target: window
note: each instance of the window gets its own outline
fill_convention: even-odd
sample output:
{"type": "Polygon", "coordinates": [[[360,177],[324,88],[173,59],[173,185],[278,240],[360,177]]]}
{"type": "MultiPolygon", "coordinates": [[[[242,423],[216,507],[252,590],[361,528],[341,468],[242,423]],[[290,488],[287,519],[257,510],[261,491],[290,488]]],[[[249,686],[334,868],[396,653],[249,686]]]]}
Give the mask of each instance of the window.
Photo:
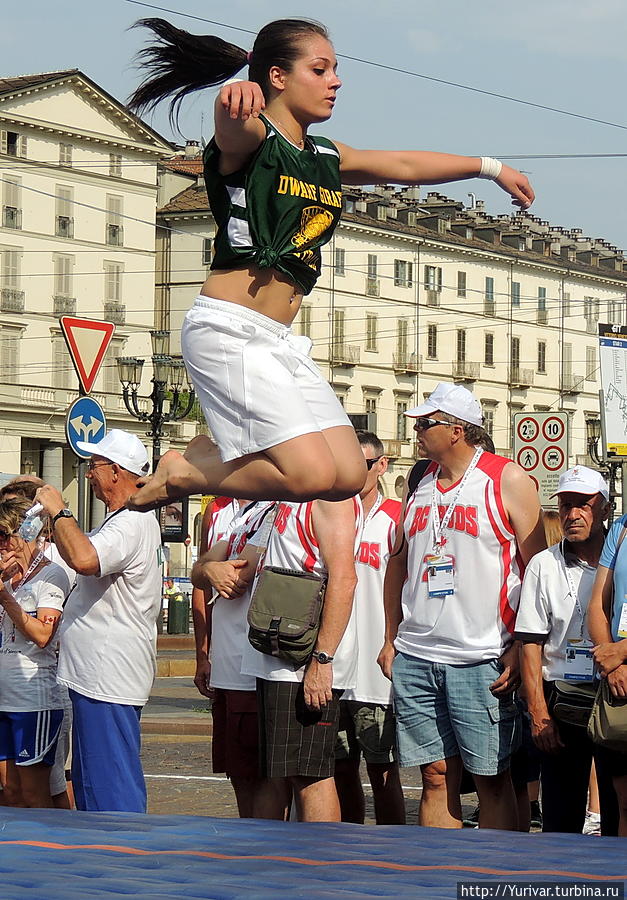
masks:
{"type": "Polygon", "coordinates": [[[539,341],[537,347],[538,351],[537,358],[537,371],[540,373],[546,373],[546,341],[539,341]]]}
{"type": "Polygon", "coordinates": [[[609,300],[607,304],[608,324],[621,324],[621,302],[618,300],[609,300]]]}
{"type": "Polygon", "coordinates": [[[518,372],[520,365],[520,337],[512,337],[511,342],[511,366],[514,371],[518,372]]]}
{"type": "Polygon", "coordinates": [[[109,153],[109,173],[110,177],[122,177],[122,156],[118,154],[113,153],[109,153]]]}
{"type": "Polygon", "coordinates": [[[300,334],[307,337],[311,338],[311,318],[312,304],[302,304],[300,308],[300,334]]]}
{"type": "Polygon", "coordinates": [[[494,278],[489,276],[485,277],[484,307],[484,315],[495,315],[496,310],[495,307],[494,278]]]}
{"type": "Polygon", "coordinates": [[[563,369],[565,380],[572,379],[572,343],[563,343],[563,369]]]}
{"type": "Polygon", "coordinates": [[[22,313],[24,309],[24,292],[20,290],[21,282],[21,249],[7,249],[1,251],[0,304],[1,312],[16,313],[22,313]]]}
{"type": "Polygon", "coordinates": [[[483,418],[483,426],[488,435],[493,439],[494,427],[495,409],[491,406],[485,406],[482,408],[483,418]]]}
{"type": "Polygon", "coordinates": [[[21,180],[16,177],[5,176],[3,180],[3,206],[2,225],[7,228],[21,229],[22,225],[21,196],[21,180]]]}
{"type": "Polygon", "coordinates": [[[464,271],[457,271],[457,297],[467,297],[467,273],[464,271]]]}
{"type": "Polygon", "coordinates": [[[547,307],[546,302],[546,287],[538,287],[538,310],[546,311],[547,307]]]}
{"type": "Polygon", "coordinates": [[[25,158],[27,154],[27,140],[26,135],[20,135],[18,132],[1,130],[0,133],[0,152],[12,156],[25,158]]]}
{"type": "Polygon", "coordinates": [[[591,297],[584,297],[584,316],[587,322],[588,326],[595,326],[599,320],[599,302],[597,298],[591,297]]]}
{"type": "Polygon", "coordinates": [[[73,367],[67,350],[67,346],[63,337],[59,335],[53,337],[52,342],[52,364],[53,368],[52,377],[53,388],[66,389],[70,387],[70,378],[73,367]]]}
{"type": "Polygon", "coordinates": [[[490,366],[494,366],[494,334],[492,333],[486,332],[484,336],[484,364],[490,366]]]}
{"type": "Polygon", "coordinates": [[[0,351],[2,363],[1,364],[1,380],[6,383],[16,384],[18,380],[19,364],[19,339],[22,331],[20,330],[3,327],[0,330],[0,351]]]}
{"type": "MultiPolygon", "coordinates": [[[[335,255],[335,274],[338,276],[345,276],[345,248],[336,247],[334,257],[335,255]]],[[[376,269],[376,263],[375,266],[376,269]]],[[[376,272],[375,275],[376,278],[376,272]]]]}
{"type": "Polygon", "coordinates": [[[521,303],[521,287],[520,282],[512,281],[511,286],[511,303],[512,307],[520,307],[521,303]]]}
{"type": "Polygon", "coordinates": [[[344,206],[345,212],[350,213],[355,213],[355,201],[350,199],[344,199],[344,206]]]}
{"type": "Polygon", "coordinates": [[[122,277],[124,269],[123,265],[119,263],[104,261],[104,271],[105,285],[104,300],[109,301],[120,302],[122,298],[122,277]]]}
{"type": "Polygon", "coordinates": [[[464,363],[466,360],[466,329],[458,329],[456,335],[456,358],[458,363],[464,363]]]}
{"type": "Polygon", "coordinates": [[[585,377],[586,381],[596,381],[597,363],[597,354],[595,346],[588,346],[586,349],[586,373],[585,377]]]}
{"type": "Polygon", "coordinates": [[[336,345],[343,346],[345,338],[345,310],[335,309],[333,313],[333,343],[336,345]]]}
{"type": "Polygon", "coordinates": [[[336,393],[336,396],[341,406],[344,407],[345,405],[345,394],[343,393],[336,393]]]}
{"type": "Polygon", "coordinates": [[[371,420],[369,423],[369,429],[376,432],[377,424],[377,397],[365,397],[365,412],[371,415],[371,420]]]}
{"type": "Polygon", "coordinates": [[[407,433],[407,417],[404,415],[408,408],[408,402],[405,400],[396,402],[396,441],[404,441],[408,440],[407,433]]]}
{"type": "Polygon", "coordinates": [[[368,254],[367,261],[366,296],[379,296],[379,281],[377,275],[377,256],[374,254],[368,254]]]}
{"type": "Polygon", "coordinates": [[[427,357],[430,359],[437,359],[437,325],[433,324],[428,325],[427,340],[427,357]]]}
{"type": "Polygon", "coordinates": [[[412,285],[412,263],[405,260],[394,259],[394,286],[411,287],[412,285]]]}
{"type": "Polygon", "coordinates": [[[377,255],[372,254],[368,254],[367,261],[367,272],[369,278],[377,278],[377,255]]]}
{"type": "Polygon", "coordinates": [[[57,185],[55,189],[56,198],[55,203],[56,208],[55,225],[55,234],[60,237],[67,238],[73,238],[72,197],[72,189],[70,188],[57,185]]]}
{"type": "Polygon", "coordinates": [[[365,349],[368,351],[377,351],[377,314],[368,313],[366,316],[366,345],[365,349]]]}
{"type": "Polygon", "coordinates": [[[54,296],[61,297],[72,297],[72,289],[74,258],[70,256],[58,254],[54,254],[53,258],[54,274],[54,296]]]}
{"type": "Polygon", "coordinates": [[[109,394],[118,395],[120,387],[117,366],[117,360],[120,355],[121,348],[119,343],[112,342],[107,349],[103,365],[104,379],[104,391],[109,394]]]}
{"type": "Polygon", "coordinates": [[[210,266],[212,259],[213,238],[203,238],[202,251],[202,266],[210,266]]]}
{"type": "Polygon", "coordinates": [[[68,143],[59,143],[59,165],[68,167],[72,167],[72,145],[68,143]]]}
{"type": "Polygon", "coordinates": [[[400,359],[407,359],[408,353],[408,319],[397,319],[397,354],[400,359]]]}
{"type": "Polygon", "coordinates": [[[424,286],[425,290],[430,291],[441,292],[442,288],[442,268],[430,265],[424,265],[424,286]]]}
{"type": "Polygon", "coordinates": [[[563,314],[565,317],[571,315],[571,297],[570,292],[563,292],[562,300],[563,304],[563,314]]]}
{"type": "Polygon", "coordinates": [[[106,200],[106,226],[105,243],[112,246],[123,246],[122,208],[123,200],[122,196],[107,195],[106,200]]]}

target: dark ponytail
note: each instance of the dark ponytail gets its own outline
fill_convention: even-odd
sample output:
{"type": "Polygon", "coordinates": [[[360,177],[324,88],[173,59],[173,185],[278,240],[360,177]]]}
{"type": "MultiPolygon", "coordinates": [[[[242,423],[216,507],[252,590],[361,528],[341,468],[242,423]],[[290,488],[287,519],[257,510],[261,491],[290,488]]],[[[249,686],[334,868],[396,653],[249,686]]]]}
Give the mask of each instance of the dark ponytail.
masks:
{"type": "Polygon", "coordinates": [[[159,40],[139,51],[138,58],[149,73],[128,100],[129,108],[140,115],[153,109],[161,101],[170,95],[170,123],[176,122],[180,105],[187,94],[212,86],[218,85],[232,77],[247,64],[247,51],[216,36],[194,35],[177,28],[161,18],[147,18],[138,21],[135,25],[150,28],[159,40]]]}
{"type": "Polygon", "coordinates": [[[212,86],[217,86],[237,74],[244,66],[249,65],[249,79],[258,83],[267,98],[269,91],[268,71],[274,65],[289,71],[302,52],[301,43],[304,38],[316,36],[329,40],[327,29],[319,23],[302,19],[286,19],[274,21],[263,27],[257,36],[251,54],[215,36],[194,35],[176,28],[162,18],[148,18],[137,21],[136,25],[150,28],[159,40],[138,52],[138,59],[148,70],[148,74],[127,102],[129,108],[139,114],[152,110],[160,101],[170,96],[170,122],[175,123],[181,102],[187,94],[212,86]]]}

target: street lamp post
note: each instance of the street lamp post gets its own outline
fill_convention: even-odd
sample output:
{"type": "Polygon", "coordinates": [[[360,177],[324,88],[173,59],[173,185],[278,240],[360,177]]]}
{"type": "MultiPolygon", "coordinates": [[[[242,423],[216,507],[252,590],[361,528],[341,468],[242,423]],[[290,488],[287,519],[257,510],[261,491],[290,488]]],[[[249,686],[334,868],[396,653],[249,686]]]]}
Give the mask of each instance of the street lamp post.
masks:
{"type": "Polygon", "coordinates": [[[121,383],[124,402],[127,410],[137,420],[151,424],[147,435],[152,438],[153,452],[153,472],[158,463],[161,455],[161,441],[164,431],[164,425],[184,419],[191,412],[195,399],[195,393],[186,375],[183,359],[171,357],[168,352],[170,331],[151,331],[153,376],[152,381],[153,388],[149,397],[143,398],[138,395],[144,360],[136,357],[121,357],[117,359],[118,375],[121,383]],[[143,399],[148,400],[151,406],[148,411],[141,410],[139,403],[143,399]],[[186,380],[185,391],[183,384],[186,380]]]}
{"type": "Polygon", "coordinates": [[[604,451],[600,453],[598,445],[602,435],[602,424],[599,418],[589,417],[585,419],[586,430],[587,452],[590,457],[601,470],[609,482],[611,506],[609,523],[614,519],[615,501],[618,494],[616,488],[618,470],[621,469],[622,513],[627,512],[627,480],[624,462],[622,460],[608,459],[604,451]]]}

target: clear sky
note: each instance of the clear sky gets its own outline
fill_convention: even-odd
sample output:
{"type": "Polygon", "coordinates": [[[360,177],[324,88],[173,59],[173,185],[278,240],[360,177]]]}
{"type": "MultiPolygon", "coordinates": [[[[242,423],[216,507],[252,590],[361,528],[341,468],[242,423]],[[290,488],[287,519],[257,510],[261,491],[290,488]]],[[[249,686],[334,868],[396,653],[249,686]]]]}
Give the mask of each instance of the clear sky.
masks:
{"type": "MultiPolygon", "coordinates": [[[[113,95],[124,101],[139,80],[131,59],[144,38],[139,30],[127,30],[138,17],[163,16],[184,29],[217,35],[249,49],[253,36],[181,16],[182,12],[255,31],[271,19],[287,16],[315,17],[330,28],[337,52],[613,122],[623,128],[589,122],[341,59],[339,73],[344,82],[332,121],[316,129],[356,147],[429,149],[473,155],[516,156],[531,154],[606,154],[627,152],[627,112],[624,101],[626,77],[627,3],[621,0],[530,0],[517,4],[493,0],[385,0],[317,0],[316,4],[282,0],[229,0],[228,4],[199,0],[153,0],[155,5],[179,10],[177,14],[161,12],[123,0],[22,0],[5,10],[0,38],[1,76],[78,67],[113,95]]],[[[585,235],[602,237],[627,250],[627,220],[624,210],[627,158],[608,159],[552,159],[511,161],[528,173],[538,197],[532,211],[553,224],[582,228],[585,235]]],[[[212,94],[209,90],[188,103],[181,120],[182,139],[199,137],[203,109],[205,139],[211,134],[212,94]]],[[[485,200],[489,213],[498,214],[508,211],[508,199],[491,183],[474,181],[442,188],[447,194],[466,201],[469,189],[485,200]]],[[[156,113],[151,125],[172,139],[165,114],[156,113]]]]}

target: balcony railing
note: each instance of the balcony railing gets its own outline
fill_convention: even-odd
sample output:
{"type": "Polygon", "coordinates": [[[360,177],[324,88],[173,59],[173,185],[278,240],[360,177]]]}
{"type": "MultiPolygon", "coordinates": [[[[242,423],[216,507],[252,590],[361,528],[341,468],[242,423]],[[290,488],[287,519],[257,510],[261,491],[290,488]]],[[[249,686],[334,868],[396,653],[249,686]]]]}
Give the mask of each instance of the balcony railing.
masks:
{"type": "Polygon", "coordinates": [[[22,229],[22,210],[11,206],[4,206],[2,212],[2,225],[7,228],[18,229],[22,229]]]}
{"type": "Polygon", "coordinates": [[[12,313],[23,313],[25,306],[25,296],[24,291],[8,288],[2,288],[0,291],[0,311],[12,313]]]}
{"type": "Polygon", "coordinates": [[[532,369],[522,368],[515,366],[510,366],[508,372],[508,381],[512,387],[526,388],[534,385],[534,373],[532,369]]]}
{"type": "Polygon", "coordinates": [[[106,230],[106,244],[112,246],[123,246],[123,227],[120,225],[111,223],[107,223],[106,230]]]}
{"type": "Polygon", "coordinates": [[[56,217],[56,225],[55,232],[56,236],[70,239],[74,237],[74,222],[73,218],[66,216],[59,216],[56,217]]]}
{"type": "Polygon", "coordinates": [[[382,441],[384,449],[384,455],[390,459],[397,459],[402,456],[402,444],[400,440],[388,439],[383,439],[382,441]]]}
{"type": "Polygon", "coordinates": [[[478,379],[480,370],[479,363],[459,360],[457,360],[452,362],[452,376],[455,381],[473,381],[478,379]]]}
{"type": "Polygon", "coordinates": [[[117,325],[124,325],[126,321],[126,306],[116,301],[104,301],[104,319],[117,325]]]}
{"type": "Polygon", "coordinates": [[[484,297],[484,315],[494,317],[496,314],[496,304],[493,298],[484,297]]]}
{"type": "Polygon", "coordinates": [[[336,343],[332,345],[330,353],[330,361],[331,365],[336,366],[351,367],[357,365],[360,360],[360,347],[356,345],[340,343],[336,343]]]}
{"type": "Polygon", "coordinates": [[[68,315],[75,315],[77,307],[76,299],[74,298],[61,295],[55,295],[53,298],[53,313],[55,316],[68,315]]]}
{"type": "Polygon", "coordinates": [[[380,283],[378,277],[368,276],[367,275],[366,280],[365,292],[366,296],[376,297],[380,297],[380,283]]]}
{"type": "Polygon", "coordinates": [[[410,353],[405,352],[401,353],[398,352],[393,354],[393,370],[398,373],[405,373],[416,374],[419,370],[416,352],[410,353]]]}
{"type": "Polygon", "coordinates": [[[585,389],[585,380],[583,374],[564,373],[562,380],[562,392],[570,394],[577,394],[583,392],[585,389]]]}

